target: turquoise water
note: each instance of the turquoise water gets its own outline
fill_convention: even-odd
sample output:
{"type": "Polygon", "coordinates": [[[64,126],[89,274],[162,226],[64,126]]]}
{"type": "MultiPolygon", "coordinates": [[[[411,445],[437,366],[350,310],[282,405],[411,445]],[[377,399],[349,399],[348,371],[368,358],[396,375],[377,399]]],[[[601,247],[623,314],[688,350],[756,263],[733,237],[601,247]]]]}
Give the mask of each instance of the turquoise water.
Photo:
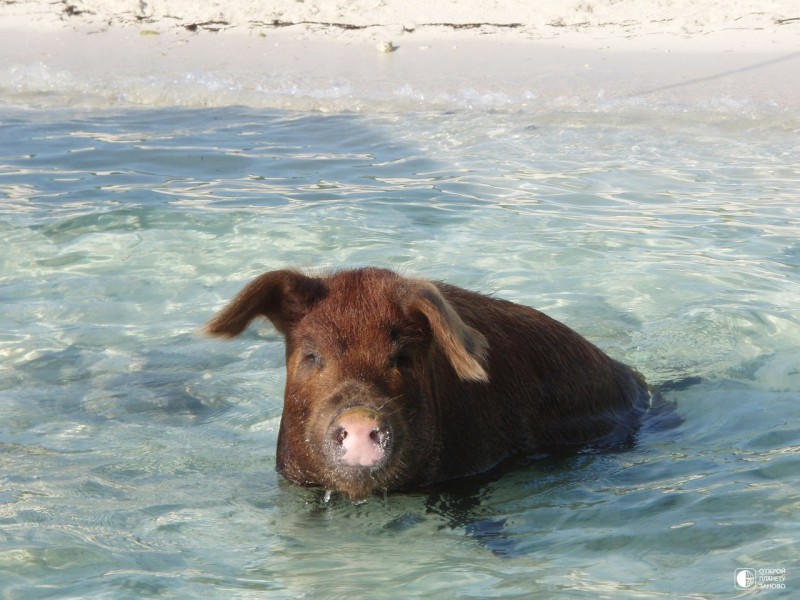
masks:
{"type": "Polygon", "coordinates": [[[798,129],[779,114],[757,119],[721,114],[581,112],[475,109],[330,114],[241,108],[109,108],[87,112],[0,107],[0,588],[3,598],[343,598],[347,597],[716,598],[754,595],[733,586],[737,568],[783,570],[785,589],[763,591],[761,597],[789,597],[800,592],[800,233],[798,129]],[[199,328],[245,281],[266,270],[288,266],[319,268],[373,264],[431,277],[535,306],[572,326],[655,383],[701,378],[692,385],[667,392],[683,422],[670,430],[650,421],[631,451],[542,460],[469,489],[395,495],[356,505],[282,482],[273,469],[284,377],[282,341],[266,323],[228,343],[203,338],[199,328]]]}

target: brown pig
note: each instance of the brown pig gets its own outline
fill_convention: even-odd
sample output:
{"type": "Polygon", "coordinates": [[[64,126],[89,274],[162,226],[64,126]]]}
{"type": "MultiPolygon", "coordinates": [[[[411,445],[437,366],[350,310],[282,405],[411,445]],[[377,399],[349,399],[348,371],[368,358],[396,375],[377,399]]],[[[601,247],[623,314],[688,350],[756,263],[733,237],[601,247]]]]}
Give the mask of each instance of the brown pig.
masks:
{"type": "Polygon", "coordinates": [[[363,500],[374,492],[410,489],[482,473],[510,458],[546,448],[574,448],[632,438],[649,403],[649,391],[641,377],[562,324],[537,310],[442,283],[405,277],[388,270],[364,267],[315,278],[290,269],[267,272],[253,281],[206,325],[209,334],[231,338],[241,333],[255,317],[266,317],[285,338],[287,379],[277,452],[276,469],[292,482],[338,491],[351,500],[363,500]]]}

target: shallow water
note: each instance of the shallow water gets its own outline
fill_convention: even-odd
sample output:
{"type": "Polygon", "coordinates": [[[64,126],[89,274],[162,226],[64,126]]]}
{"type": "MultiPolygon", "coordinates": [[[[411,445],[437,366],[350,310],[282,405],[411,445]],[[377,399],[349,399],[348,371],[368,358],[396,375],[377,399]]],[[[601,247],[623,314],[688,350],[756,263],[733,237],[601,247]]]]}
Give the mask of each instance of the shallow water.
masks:
{"type": "Polygon", "coordinates": [[[355,115],[239,108],[65,111],[6,107],[0,110],[0,411],[0,588],[6,598],[81,597],[331,598],[356,597],[733,597],[736,568],[785,569],[785,590],[766,590],[764,597],[790,596],[800,590],[800,370],[800,211],[797,194],[800,166],[797,132],[778,117],[756,120],[680,115],[461,110],[355,115]],[[684,422],[669,430],[650,422],[631,451],[542,460],[469,490],[393,495],[357,506],[284,483],[273,471],[283,383],[282,340],[264,323],[229,344],[200,336],[201,325],[252,276],[284,265],[321,268],[373,264],[439,279],[532,305],[565,322],[656,383],[699,377],[701,382],[667,392],[684,422]]]}

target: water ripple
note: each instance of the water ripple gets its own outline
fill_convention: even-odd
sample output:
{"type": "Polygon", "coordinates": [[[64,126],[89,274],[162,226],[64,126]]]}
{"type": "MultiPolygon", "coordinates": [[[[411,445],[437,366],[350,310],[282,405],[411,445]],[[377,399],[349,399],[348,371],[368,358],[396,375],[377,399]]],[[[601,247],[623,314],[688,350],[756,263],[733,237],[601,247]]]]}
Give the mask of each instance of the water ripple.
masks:
{"type": "Polygon", "coordinates": [[[796,199],[800,160],[796,135],[772,124],[707,122],[701,117],[625,119],[604,115],[465,111],[371,115],[298,113],[232,109],[22,113],[4,110],[0,139],[0,394],[0,575],[10,594],[135,597],[154,595],[231,597],[244,594],[381,596],[382,590],[489,597],[513,594],[609,593],[663,596],[729,593],[735,566],[792,566],[797,547],[779,541],[798,538],[794,481],[797,477],[800,310],[800,219],[796,199]],[[667,392],[684,423],[668,431],[648,426],[630,452],[540,460],[467,493],[396,495],[355,506],[286,484],[273,472],[284,376],[282,339],[265,323],[227,345],[202,338],[198,329],[245,281],[264,270],[288,266],[323,268],[367,263],[418,273],[535,306],[564,321],[657,383],[700,376],[702,383],[667,392]]]}

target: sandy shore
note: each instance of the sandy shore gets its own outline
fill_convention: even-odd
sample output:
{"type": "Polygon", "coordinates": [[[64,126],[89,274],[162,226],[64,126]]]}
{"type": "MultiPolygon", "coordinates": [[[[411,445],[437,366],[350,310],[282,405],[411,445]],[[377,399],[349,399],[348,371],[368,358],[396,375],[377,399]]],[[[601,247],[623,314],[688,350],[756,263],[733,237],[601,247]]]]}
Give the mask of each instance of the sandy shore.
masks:
{"type": "Polygon", "coordinates": [[[420,0],[277,1],[235,0],[224,3],[199,3],[191,1],[99,0],[73,1],[20,0],[0,6],[0,94],[15,101],[41,100],[47,91],[67,91],[62,101],[89,104],[109,103],[206,105],[231,103],[354,110],[389,99],[411,108],[444,105],[456,99],[469,106],[471,89],[482,104],[525,106],[526,100],[584,110],[615,100],[622,106],[644,101],[649,107],[729,103],[793,113],[800,105],[800,6],[793,0],[756,1],[612,0],[555,3],[544,0],[484,0],[427,2],[420,0]]]}
{"type": "Polygon", "coordinates": [[[548,0],[364,0],[232,0],[225,2],[122,0],[17,0],[0,4],[0,21],[8,29],[79,28],[97,31],[112,27],[138,27],[161,33],[174,30],[225,32],[234,31],[267,35],[278,30],[289,30],[294,35],[362,40],[421,36],[442,38],[487,36],[512,37],[519,40],[566,40],[590,45],[614,40],[666,35],[686,39],[691,38],[729,36],[734,45],[756,41],[770,45],[797,42],[800,25],[800,6],[793,0],[600,0],[552,2],[548,0]]]}

